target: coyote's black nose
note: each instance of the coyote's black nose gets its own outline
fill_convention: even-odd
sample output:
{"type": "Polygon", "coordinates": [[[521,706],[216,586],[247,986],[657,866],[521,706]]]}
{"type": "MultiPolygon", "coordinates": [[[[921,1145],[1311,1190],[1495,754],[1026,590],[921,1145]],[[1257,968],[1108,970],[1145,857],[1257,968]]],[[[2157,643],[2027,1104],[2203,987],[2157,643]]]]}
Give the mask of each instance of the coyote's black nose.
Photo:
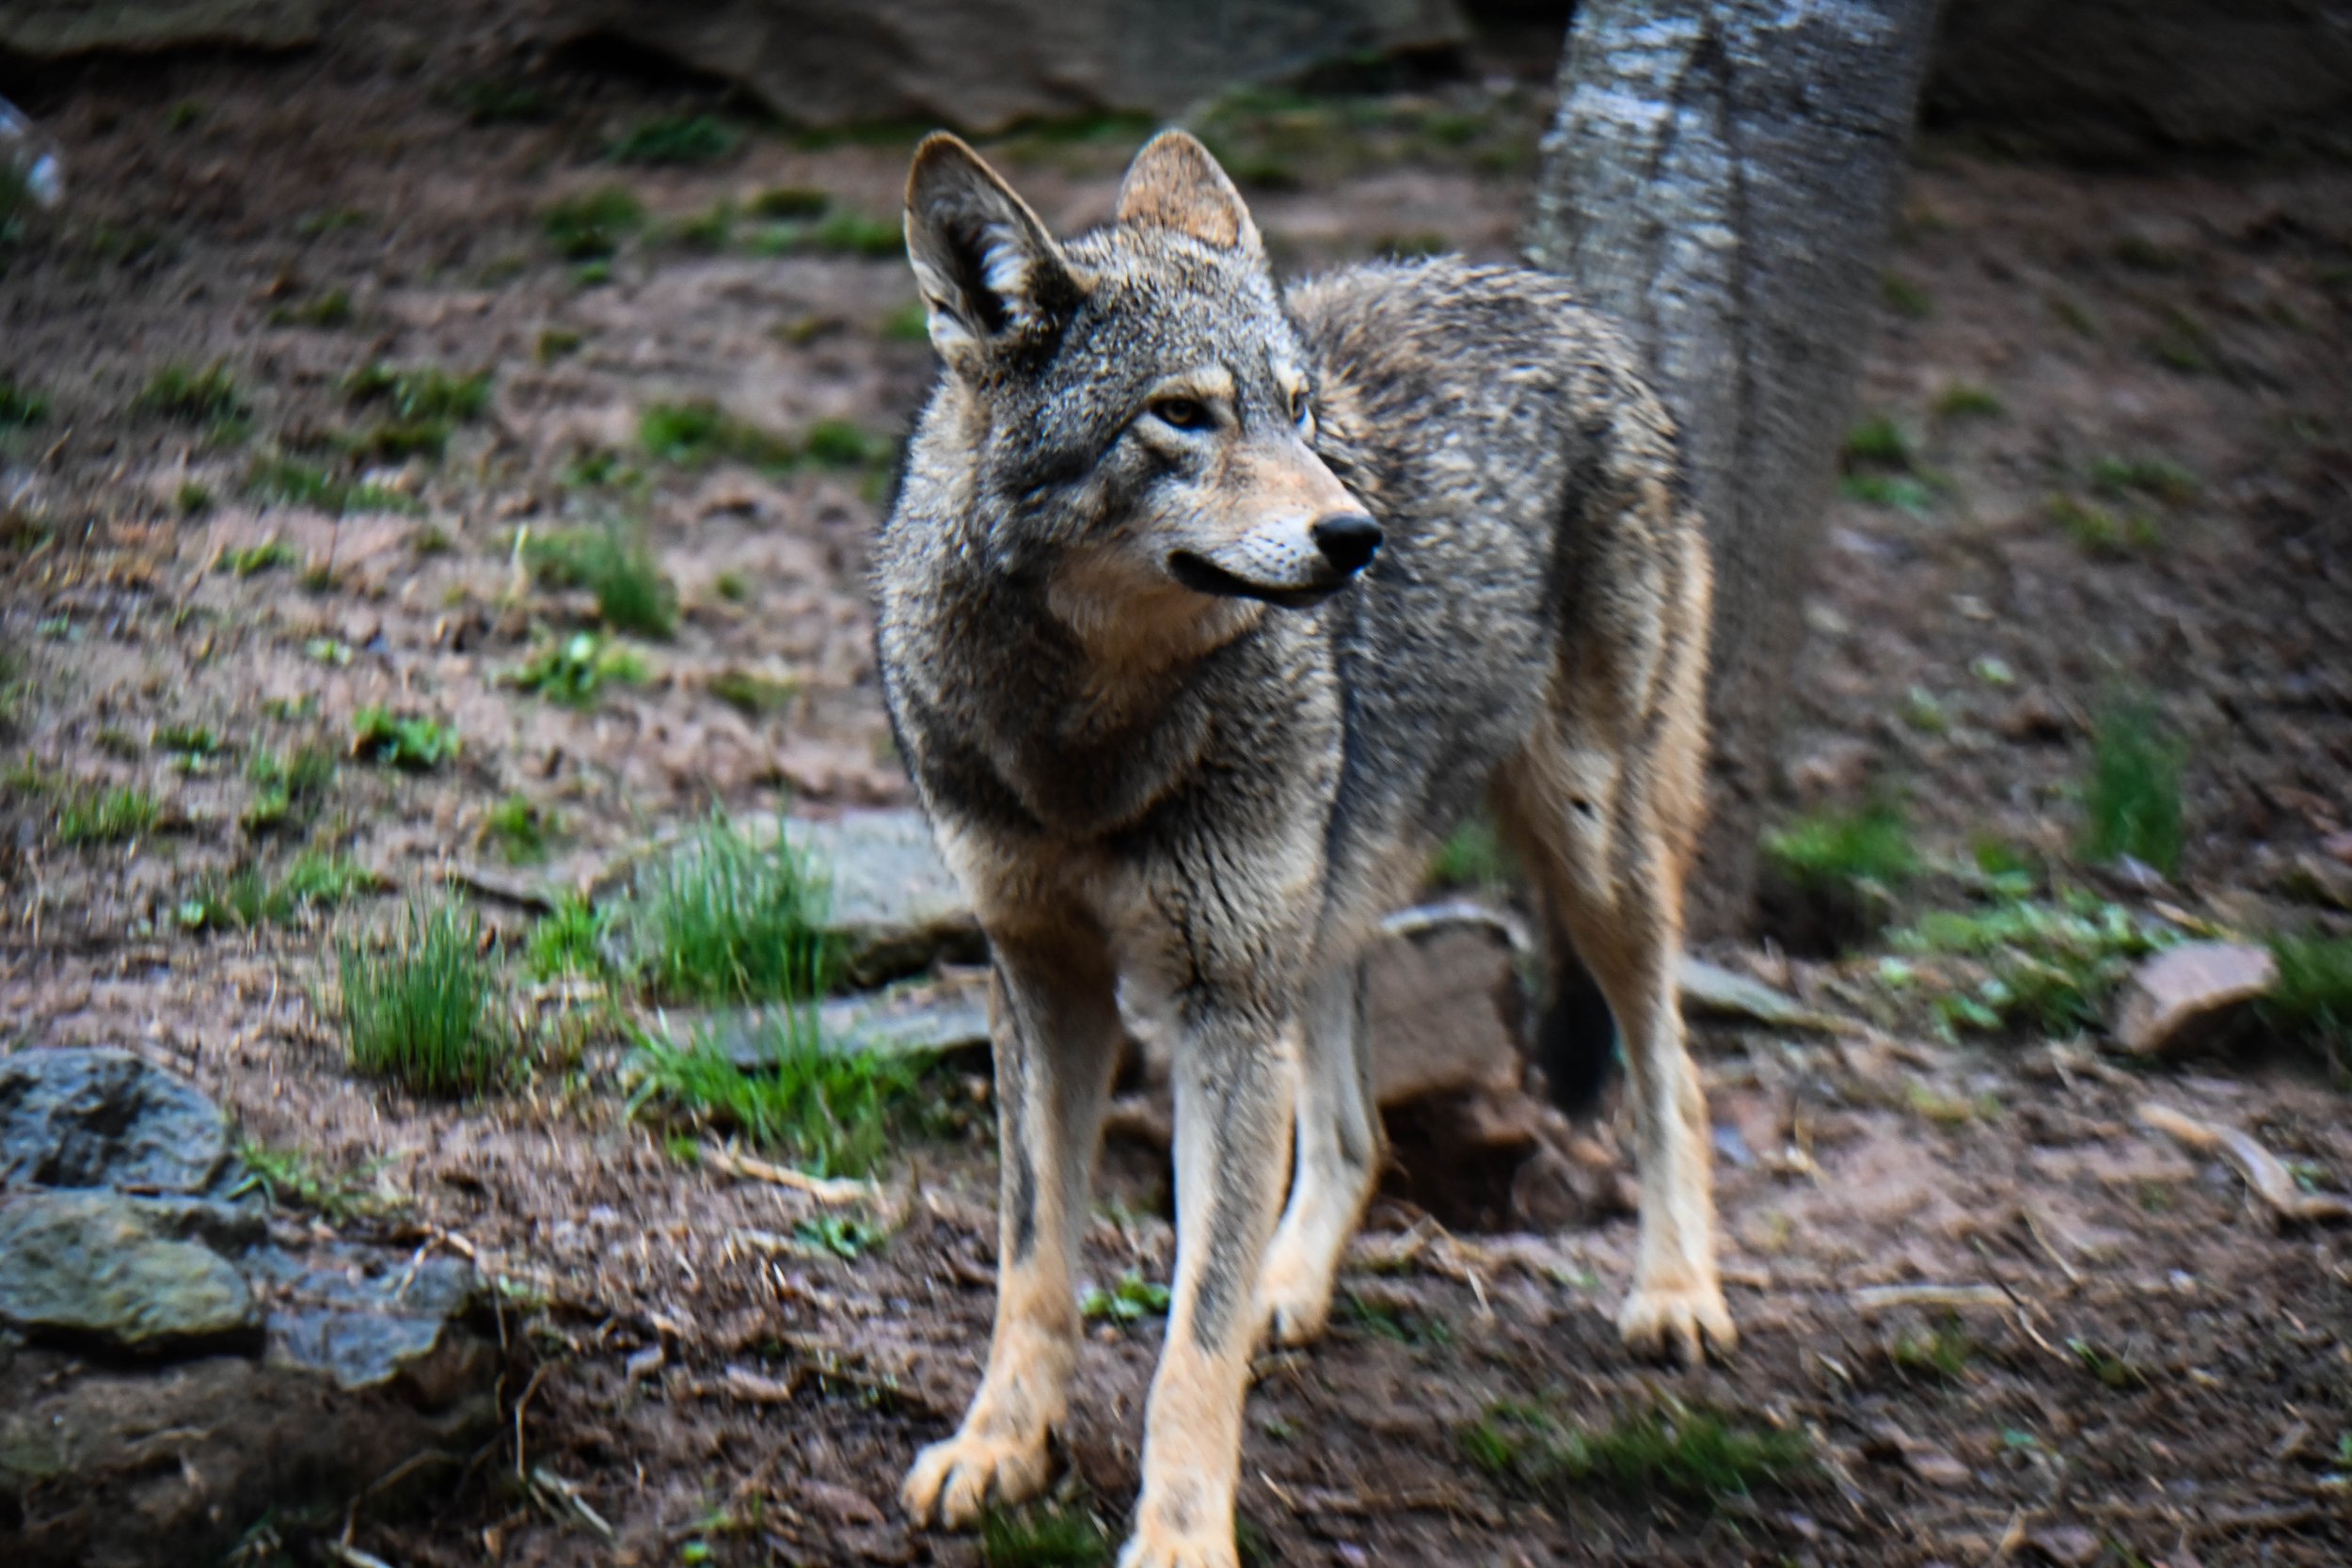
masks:
{"type": "Polygon", "coordinates": [[[1317,547],[1331,565],[1343,574],[1354,574],[1371,562],[1383,540],[1383,531],[1372,517],[1362,513],[1341,513],[1319,518],[1310,530],[1317,547]]]}

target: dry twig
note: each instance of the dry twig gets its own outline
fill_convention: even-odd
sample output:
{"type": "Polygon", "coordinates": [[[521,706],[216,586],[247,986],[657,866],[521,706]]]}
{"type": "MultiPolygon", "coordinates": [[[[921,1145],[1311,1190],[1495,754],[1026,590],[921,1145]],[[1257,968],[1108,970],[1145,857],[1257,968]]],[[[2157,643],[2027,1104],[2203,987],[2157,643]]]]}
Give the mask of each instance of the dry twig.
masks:
{"type": "Polygon", "coordinates": [[[2137,1117],[2143,1125],[2167,1133],[2201,1152],[2217,1153],[2239,1172],[2251,1190],[2268,1205],[2280,1223],[2352,1219],[2352,1202],[2335,1195],[2302,1192],[2285,1164],[2246,1132],[2200,1120],[2153,1101],[2140,1106],[2137,1117]]]}

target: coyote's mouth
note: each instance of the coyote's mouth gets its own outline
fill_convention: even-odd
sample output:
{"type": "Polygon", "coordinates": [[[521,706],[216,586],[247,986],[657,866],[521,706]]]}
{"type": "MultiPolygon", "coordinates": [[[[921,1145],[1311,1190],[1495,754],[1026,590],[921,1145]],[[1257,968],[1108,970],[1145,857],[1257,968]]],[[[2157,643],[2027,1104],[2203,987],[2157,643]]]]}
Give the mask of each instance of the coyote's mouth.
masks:
{"type": "Polygon", "coordinates": [[[1286,609],[1304,609],[1319,605],[1353,581],[1356,574],[1332,574],[1322,580],[1303,586],[1285,587],[1262,584],[1237,575],[1195,553],[1180,550],[1168,556],[1168,570],[1180,584],[1195,592],[1218,596],[1251,598],[1286,609]]]}

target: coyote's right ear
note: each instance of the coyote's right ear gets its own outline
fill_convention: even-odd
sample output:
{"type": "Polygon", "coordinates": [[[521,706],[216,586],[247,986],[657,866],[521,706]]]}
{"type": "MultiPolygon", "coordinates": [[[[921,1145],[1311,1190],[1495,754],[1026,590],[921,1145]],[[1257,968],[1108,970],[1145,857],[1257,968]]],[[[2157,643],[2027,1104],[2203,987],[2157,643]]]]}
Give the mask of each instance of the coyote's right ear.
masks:
{"type": "Polygon", "coordinates": [[[989,346],[1052,331],[1065,322],[1086,294],[1087,279],[1069,262],[1035,214],[965,143],[951,135],[935,132],[917,148],[909,177],[904,219],[907,243],[933,343],[951,368],[965,369],[989,346]]]}

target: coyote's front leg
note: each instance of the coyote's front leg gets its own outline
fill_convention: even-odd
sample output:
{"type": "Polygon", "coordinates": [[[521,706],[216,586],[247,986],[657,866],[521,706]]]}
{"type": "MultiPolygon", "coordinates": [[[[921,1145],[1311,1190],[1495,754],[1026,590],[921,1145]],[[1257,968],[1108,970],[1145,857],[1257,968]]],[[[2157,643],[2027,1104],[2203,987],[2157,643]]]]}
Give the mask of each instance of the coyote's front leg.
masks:
{"type": "Polygon", "coordinates": [[[991,1015],[1000,1129],[1001,1199],[998,1297],[986,1374],[958,1433],[919,1454],[901,1489],[902,1502],[918,1524],[935,1518],[951,1528],[974,1522],[991,1501],[1015,1503],[1041,1492],[1048,1478],[1050,1432],[1064,1418],[1081,1327],[1071,1274],[1088,1209],[1090,1170],[1107,1084],[1118,1055],[1119,1024],[1107,960],[1085,936],[1058,932],[1051,942],[996,939],[991,1015]]]}
{"type": "Polygon", "coordinates": [[[1259,1328],[1256,1296],[1260,1270],[1282,1195],[1295,1086],[1295,1022],[1195,999],[1175,1049],[1178,1209],[1177,1282],[1161,1361],[1153,1381],[1147,1418],[1141,1495],[1120,1568],[1237,1568],[1234,1516],[1244,1404],[1250,1357],[1259,1328]]]}

